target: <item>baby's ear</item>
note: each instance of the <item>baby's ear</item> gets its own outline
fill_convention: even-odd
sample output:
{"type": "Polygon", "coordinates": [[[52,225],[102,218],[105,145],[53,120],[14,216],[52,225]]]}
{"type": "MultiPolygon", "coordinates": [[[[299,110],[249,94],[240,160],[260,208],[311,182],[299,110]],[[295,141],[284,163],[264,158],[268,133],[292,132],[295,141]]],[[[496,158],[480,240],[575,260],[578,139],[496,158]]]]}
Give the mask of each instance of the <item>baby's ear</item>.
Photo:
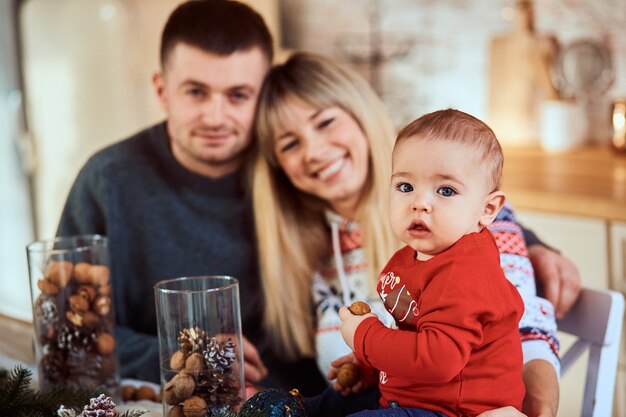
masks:
{"type": "Polygon", "coordinates": [[[494,191],[485,197],[483,212],[479,220],[479,225],[485,227],[489,225],[493,222],[501,208],[503,207],[506,198],[504,192],[500,191],[494,191]]]}

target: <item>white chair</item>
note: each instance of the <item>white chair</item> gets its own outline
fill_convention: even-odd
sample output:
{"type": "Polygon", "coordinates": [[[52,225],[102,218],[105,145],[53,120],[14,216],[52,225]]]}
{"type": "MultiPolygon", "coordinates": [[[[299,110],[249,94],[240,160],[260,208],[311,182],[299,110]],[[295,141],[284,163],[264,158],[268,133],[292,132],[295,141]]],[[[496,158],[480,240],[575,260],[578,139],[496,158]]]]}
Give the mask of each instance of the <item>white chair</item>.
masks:
{"type": "Polygon", "coordinates": [[[558,321],[559,330],[577,337],[577,341],[561,357],[562,376],[584,352],[588,347],[589,351],[589,358],[586,375],[581,417],[611,417],[619,352],[624,314],[624,298],[621,293],[614,291],[583,288],[577,301],[565,319],[558,321]]]}

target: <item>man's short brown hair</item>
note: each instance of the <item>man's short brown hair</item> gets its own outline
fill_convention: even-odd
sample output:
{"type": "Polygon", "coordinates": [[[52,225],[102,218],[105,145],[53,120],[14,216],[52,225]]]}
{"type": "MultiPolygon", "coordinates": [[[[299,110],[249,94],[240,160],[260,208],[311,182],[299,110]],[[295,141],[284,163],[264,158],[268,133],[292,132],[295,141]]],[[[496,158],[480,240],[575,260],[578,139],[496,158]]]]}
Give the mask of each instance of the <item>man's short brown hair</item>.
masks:
{"type": "Polygon", "coordinates": [[[184,43],[210,53],[223,56],[229,55],[239,51],[247,51],[255,47],[260,48],[270,64],[273,58],[273,44],[272,37],[262,17],[254,10],[245,4],[232,0],[190,0],[179,5],[170,15],[162,33],[160,55],[162,69],[165,69],[169,54],[178,43],[184,43]]]}

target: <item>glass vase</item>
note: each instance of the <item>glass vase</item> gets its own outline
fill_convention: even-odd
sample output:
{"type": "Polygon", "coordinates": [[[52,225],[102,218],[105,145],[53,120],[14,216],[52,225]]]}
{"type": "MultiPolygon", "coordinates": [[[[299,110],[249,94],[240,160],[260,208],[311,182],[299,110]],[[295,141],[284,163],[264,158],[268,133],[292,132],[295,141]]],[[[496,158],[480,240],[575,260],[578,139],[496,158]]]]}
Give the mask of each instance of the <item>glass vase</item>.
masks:
{"type": "Polygon", "coordinates": [[[35,350],[40,388],[47,388],[60,384],[77,386],[83,388],[102,388],[115,398],[119,394],[119,380],[115,350],[114,320],[108,259],[107,238],[99,235],[82,235],[56,238],[32,242],[27,247],[27,255],[33,311],[33,324],[35,335],[35,350]]]}
{"type": "Polygon", "coordinates": [[[195,276],[162,281],[155,285],[155,295],[160,353],[163,416],[180,415],[210,416],[237,409],[241,404],[245,394],[240,306],[238,282],[235,278],[226,276],[195,276]]]}

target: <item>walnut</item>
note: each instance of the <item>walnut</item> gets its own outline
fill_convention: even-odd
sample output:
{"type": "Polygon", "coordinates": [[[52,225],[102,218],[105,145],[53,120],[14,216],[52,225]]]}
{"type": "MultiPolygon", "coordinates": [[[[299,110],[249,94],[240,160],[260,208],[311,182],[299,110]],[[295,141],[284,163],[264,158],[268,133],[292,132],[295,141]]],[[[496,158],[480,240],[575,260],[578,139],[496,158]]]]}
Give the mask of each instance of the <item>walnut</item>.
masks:
{"type": "Polygon", "coordinates": [[[164,386],[162,393],[163,400],[168,404],[171,405],[175,405],[179,403],[180,402],[176,395],[175,391],[174,390],[173,384],[170,384],[171,381],[164,386]]]}
{"type": "Polygon", "coordinates": [[[110,276],[109,268],[104,265],[92,265],[89,269],[89,274],[91,277],[91,282],[96,285],[102,286],[108,284],[110,276]]]}
{"type": "Polygon", "coordinates": [[[170,410],[167,417],[185,417],[185,416],[182,405],[178,405],[174,407],[170,409],[170,410]]]}
{"type": "Polygon", "coordinates": [[[202,355],[198,352],[192,354],[186,359],[185,364],[185,371],[189,374],[197,377],[202,370],[204,369],[205,361],[202,355]]]}
{"type": "Polygon", "coordinates": [[[73,268],[73,264],[68,261],[51,261],[47,267],[46,273],[46,277],[52,282],[60,288],[64,288],[70,280],[72,276],[73,268]]]}
{"type": "Polygon", "coordinates": [[[89,310],[89,301],[82,296],[77,294],[73,294],[69,298],[70,307],[72,311],[81,313],[86,311],[89,310]]]}
{"type": "Polygon", "coordinates": [[[133,400],[137,389],[135,386],[129,385],[123,385],[121,388],[121,394],[122,400],[123,402],[127,402],[133,400]]]}
{"type": "Polygon", "coordinates": [[[101,333],[97,338],[97,342],[98,352],[103,355],[108,355],[114,352],[115,346],[115,339],[111,334],[107,333],[101,333]]]}
{"type": "Polygon", "coordinates": [[[355,315],[364,315],[371,312],[371,310],[368,304],[364,302],[360,301],[355,301],[357,302],[352,303],[349,308],[350,312],[355,315]]]}
{"type": "Polygon", "coordinates": [[[198,396],[193,396],[184,401],[183,408],[184,413],[185,417],[205,417],[207,410],[207,405],[206,401],[202,398],[198,396]]]}
{"type": "Polygon", "coordinates": [[[37,281],[37,285],[43,294],[50,295],[56,295],[59,291],[59,287],[47,279],[41,279],[37,281]]]}
{"type": "Polygon", "coordinates": [[[99,326],[100,322],[100,320],[98,316],[94,313],[90,311],[88,311],[84,313],[82,317],[84,326],[91,329],[95,329],[99,326]]]}
{"type": "Polygon", "coordinates": [[[163,394],[167,403],[173,405],[185,400],[192,396],[195,386],[195,382],[192,376],[184,372],[180,372],[165,385],[163,394]]]}
{"type": "Polygon", "coordinates": [[[73,324],[78,327],[82,327],[83,325],[83,316],[78,312],[71,311],[67,311],[66,314],[66,318],[73,324]]]}
{"type": "Polygon", "coordinates": [[[178,350],[180,351],[175,352],[170,359],[170,368],[173,370],[178,371],[185,367],[185,363],[186,359],[185,353],[181,350],[178,350]]]}
{"type": "Polygon", "coordinates": [[[141,385],[136,391],[134,397],[134,399],[138,401],[143,400],[155,401],[156,394],[153,388],[147,385],[141,385]]]}
{"type": "Polygon", "coordinates": [[[74,270],[74,277],[76,281],[80,284],[91,284],[92,282],[89,272],[91,265],[92,264],[84,262],[80,262],[75,265],[74,270]]]}
{"type": "Polygon", "coordinates": [[[87,300],[88,302],[92,302],[95,299],[96,295],[96,291],[93,286],[89,285],[81,285],[77,290],[77,294],[81,296],[87,300]]]}
{"type": "Polygon", "coordinates": [[[111,307],[111,299],[107,296],[98,296],[95,300],[93,304],[93,309],[97,314],[101,316],[105,316],[109,314],[111,307]]]}
{"type": "Polygon", "coordinates": [[[173,378],[174,382],[174,390],[177,396],[181,401],[191,397],[195,388],[195,382],[192,376],[182,371],[173,378]]]}
{"type": "Polygon", "coordinates": [[[99,286],[98,290],[98,294],[107,296],[110,294],[111,290],[111,285],[107,284],[108,285],[103,285],[99,286]]]}
{"type": "Polygon", "coordinates": [[[356,384],[359,380],[359,369],[357,365],[353,363],[350,362],[342,364],[338,369],[337,372],[337,382],[340,386],[345,387],[351,387],[356,384]]]}

